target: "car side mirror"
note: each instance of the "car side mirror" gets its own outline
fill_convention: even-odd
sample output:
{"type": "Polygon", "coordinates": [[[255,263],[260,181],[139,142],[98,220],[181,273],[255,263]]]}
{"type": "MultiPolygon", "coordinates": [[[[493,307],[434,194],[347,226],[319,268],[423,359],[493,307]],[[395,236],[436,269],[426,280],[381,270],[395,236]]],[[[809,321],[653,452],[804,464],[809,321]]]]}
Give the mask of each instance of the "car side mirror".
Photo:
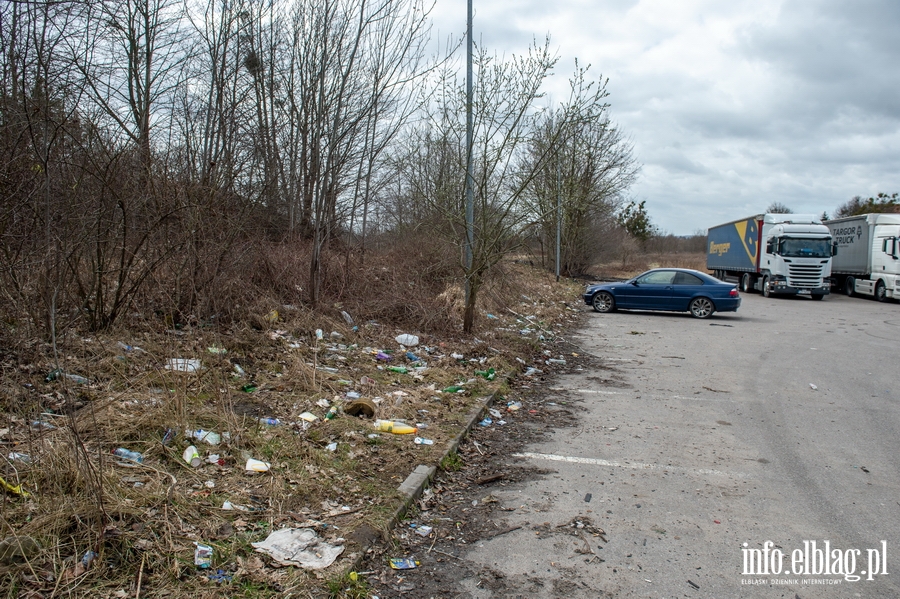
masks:
{"type": "Polygon", "coordinates": [[[838,245],[837,243],[833,243],[832,246],[832,256],[836,256],[838,253],[838,245]]]}
{"type": "Polygon", "coordinates": [[[638,286],[638,281],[635,279],[633,279],[629,281],[629,284],[634,286],[638,286]]]}

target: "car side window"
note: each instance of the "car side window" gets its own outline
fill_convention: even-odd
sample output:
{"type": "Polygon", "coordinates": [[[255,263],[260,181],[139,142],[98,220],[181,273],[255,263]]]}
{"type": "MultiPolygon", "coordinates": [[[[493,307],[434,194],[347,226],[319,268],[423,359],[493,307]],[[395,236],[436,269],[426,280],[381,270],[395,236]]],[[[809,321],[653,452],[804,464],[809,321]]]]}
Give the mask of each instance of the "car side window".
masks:
{"type": "Polygon", "coordinates": [[[673,278],[676,273],[673,271],[658,271],[649,273],[638,280],[638,283],[643,284],[667,285],[672,284],[673,278]]]}
{"type": "Polygon", "coordinates": [[[704,283],[700,278],[688,273],[681,272],[677,272],[674,281],[674,285],[701,285],[704,283]]]}

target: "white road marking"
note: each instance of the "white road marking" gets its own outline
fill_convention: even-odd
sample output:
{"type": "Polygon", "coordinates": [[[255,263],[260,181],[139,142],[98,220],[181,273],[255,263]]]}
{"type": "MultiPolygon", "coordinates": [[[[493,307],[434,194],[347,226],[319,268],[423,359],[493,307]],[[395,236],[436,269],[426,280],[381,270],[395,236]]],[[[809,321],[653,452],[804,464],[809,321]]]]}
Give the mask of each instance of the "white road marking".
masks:
{"type": "Polygon", "coordinates": [[[513,457],[519,457],[544,460],[622,468],[644,470],[654,470],[680,472],[703,476],[728,476],[738,478],[747,478],[748,474],[737,472],[727,472],[711,469],[705,469],[683,468],[664,465],[633,462],[619,462],[593,458],[587,458],[527,452],[513,454],[513,457]]]}
{"type": "Polygon", "coordinates": [[[586,394],[591,394],[614,395],[619,394],[619,392],[613,391],[609,391],[586,389],[579,389],[557,388],[550,388],[549,390],[554,392],[567,391],[586,394]]]}

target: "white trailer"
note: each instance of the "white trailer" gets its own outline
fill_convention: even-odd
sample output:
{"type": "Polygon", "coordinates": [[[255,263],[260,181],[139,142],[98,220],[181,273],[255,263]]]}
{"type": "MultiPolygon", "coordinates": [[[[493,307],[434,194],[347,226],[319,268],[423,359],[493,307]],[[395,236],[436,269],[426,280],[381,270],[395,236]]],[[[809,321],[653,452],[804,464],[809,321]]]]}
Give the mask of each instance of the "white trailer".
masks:
{"type": "Polygon", "coordinates": [[[832,265],[832,280],[835,287],[848,295],[857,294],[871,296],[881,302],[889,298],[900,298],[900,218],[900,214],[866,214],[830,220],[825,223],[831,232],[837,249],[832,265]]]}

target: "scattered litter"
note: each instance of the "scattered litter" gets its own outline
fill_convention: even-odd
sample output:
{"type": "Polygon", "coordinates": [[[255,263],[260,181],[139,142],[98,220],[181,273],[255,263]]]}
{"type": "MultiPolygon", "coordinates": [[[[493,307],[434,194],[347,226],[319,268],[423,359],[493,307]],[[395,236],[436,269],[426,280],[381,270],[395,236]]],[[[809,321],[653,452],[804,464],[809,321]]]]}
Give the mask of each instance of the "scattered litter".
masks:
{"type": "Polygon", "coordinates": [[[489,411],[490,415],[498,419],[502,417],[502,415],[500,411],[496,409],[490,407],[489,411]]]}
{"type": "Polygon", "coordinates": [[[592,498],[592,494],[591,493],[587,493],[584,498],[584,502],[590,502],[592,498]]]}
{"type": "Polygon", "coordinates": [[[22,485],[12,485],[5,480],[4,478],[0,477],[0,485],[7,491],[14,494],[19,495],[24,498],[30,497],[30,494],[22,489],[22,485]]]}
{"type": "Polygon", "coordinates": [[[327,450],[331,452],[335,452],[338,444],[335,442],[331,442],[333,443],[329,443],[326,447],[327,450]]]}
{"type": "Polygon", "coordinates": [[[401,334],[394,339],[399,344],[408,347],[416,347],[419,343],[419,337],[414,335],[406,334],[401,334]]]}
{"type": "Polygon", "coordinates": [[[320,398],[322,399],[317,400],[316,405],[323,408],[328,408],[331,406],[331,402],[328,399],[324,398],[320,398]]]}
{"type": "Polygon", "coordinates": [[[332,406],[327,412],[324,417],[325,420],[330,420],[334,419],[337,414],[338,410],[337,406],[332,406]]]}
{"type": "Polygon", "coordinates": [[[259,417],[258,420],[260,424],[268,426],[277,426],[281,424],[280,420],[276,418],[270,417],[259,417]]]}
{"type": "Polygon", "coordinates": [[[434,441],[430,439],[419,437],[414,438],[414,443],[418,445],[434,445],[434,441]]]}
{"type": "Polygon", "coordinates": [[[264,318],[265,322],[273,323],[277,321],[279,317],[279,314],[277,310],[271,310],[264,318]]]}
{"type": "Polygon", "coordinates": [[[170,371],[192,373],[200,371],[202,367],[201,360],[197,359],[172,358],[167,361],[165,368],[170,371]]]}
{"type": "Polygon", "coordinates": [[[406,374],[408,373],[408,369],[406,367],[398,366],[389,366],[388,369],[390,371],[399,373],[406,374]]]}
{"type": "Polygon", "coordinates": [[[223,502],[222,509],[228,511],[237,511],[248,512],[253,511],[249,507],[239,504],[235,504],[228,500],[223,502]]]}
{"type": "Polygon", "coordinates": [[[200,466],[202,462],[197,449],[195,446],[191,445],[185,449],[183,453],[183,457],[184,461],[190,465],[195,468],[200,466]]]}
{"type": "Polygon", "coordinates": [[[194,562],[196,566],[202,569],[208,569],[211,567],[214,550],[210,545],[203,544],[195,542],[194,562]]]}
{"type": "Polygon", "coordinates": [[[493,422],[491,418],[484,418],[483,420],[479,422],[479,426],[486,427],[490,426],[493,422]]]}
{"type": "MultiPolygon", "coordinates": [[[[345,394],[348,399],[358,399],[361,397],[360,393],[359,393],[355,391],[349,391],[345,394]]],[[[325,406],[321,406],[324,407],[328,407],[327,405],[325,406]]]]}
{"type": "Polygon", "coordinates": [[[423,525],[416,528],[415,532],[420,536],[424,537],[428,537],[431,533],[433,531],[433,527],[425,525],[423,525]]]}
{"type": "Polygon", "coordinates": [[[381,432],[386,432],[396,434],[412,434],[416,432],[416,428],[408,424],[399,421],[379,420],[374,421],[374,427],[381,432]]]}
{"type": "Polygon", "coordinates": [[[536,368],[532,367],[528,367],[526,371],[524,372],[524,376],[529,377],[530,377],[536,374],[540,374],[543,372],[542,371],[536,368]]]}
{"type": "Polygon", "coordinates": [[[306,411],[308,412],[300,413],[299,418],[305,421],[310,422],[314,422],[318,420],[318,417],[310,412],[306,411]]]}
{"type": "Polygon", "coordinates": [[[122,459],[138,463],[142,463],[144,458],[142,454],[138,452],[129,450],[125,448],[120,447],[112,451],[113,454],[122,459]]]}
{"type": "Polygon", "coordinates": [[[254,384],[252,383],[248,383],[250,384],[246,384],[241,387],[242,391],[247,393],[251,393],[257,390],[258,387],[254,384]]]}
{"type": "Polygon", "coordinates": [[[332,339],[339,340],[343,338],[343,336],[340,332],[336,331],[332,331],[330,334],[330,338],[332,339]]]}
{"type": "Polygon", "coordinates": [[[227,349],[222,347],[215,346],[211,346],[207,348],[207,351],[212,354],[219,355],[223,355],[227,353],[227,349]]]}
{"type": "Polygon", "coordinates": [[[341,314],[346,322],[350,325],[353,325],[353,320],[350,314],[345,311],[341,311],[341,314]]]}
{"type": "Polygon", "coordinates": [[[243,377],[246,376],[246,372],[244,370],[240,365],[234,363],[233,367],[235,374],[235,376],[239,377],[243,377]]]}
{"type": "Polygon", "coordinates": [[[496,373],[494,368],[491,368],[487,370],[476,370],[474,375],[480,376],[490,381],[494,380],[496,373]]]}
{"type": "Polygon", "coordinates": [[[521,402],[517,401],[510,401],[507,405],[507,410],[511,412],[517,411],[522,408],[522,406],[521,402]]]}
{"type": "Polygon", "coordinates": [[[419,561],[409,558],[390,558],[389,562],[392,569],[400,570],[413,569],[417,568],[420,563],[419,561]]]}
{"type": "Polygon", "coordinates": [[[270,463],[265,462],[251,458],[248,458],[245,466],[245,470],[249,472],[267,472],[271,467],[270,463]]]}
{"type": "Polygon", "coordinates": [[[30,455],[17,452],[10,452],[7,457],[11,461],[18,461],[26,464],[31,463],[31,459],[30,455]]]}
{"type": "Polygon", "coordinates": [[[41,420],[31,422],[31,428],[36,431],[49,431],[56,430],[56,426],[41,420]]]}
{"type": "Polygon", "coordinates": [[[127,353],[134,351],[142,353],[146,353],[146,351],[139,347],[129,345],[121,341],[117,342],[117,346],[127,353]]]}
{"type": "Polygon", "coordinates": [[[51,382],[63,378],[77,384],[86,384],[90,383],[90,379],[79,375],[67,373],[57,369],[50,372],[45,379],[46,382],[51,382]]]}
{"type": "Polygon", "coordinates": [[[412,362],[416,362],[420,361],[420,358],[413,353],[414,352],[406,351],[405,356],[408,360],[412,362]]]}
{"type": "Polygon", "coordinates": [[[811,383],[809,385],[812,390],[817,390],[818,388],[815,384],[811,383]]]}
{"type": "Polygon", "coordinates": [[[392,360],[392,356],[383,352],[379,351],[375,355],[376,360],[381,361],[388,361],[392,360]]]}
{"type": "Polygon", "coordinates": [[[486,315],[488,319],[497,319],[498,317],[490,313],[489,313],[486,315]]]}
{"type": "Polygon", "coordinates": [[[442,390],[443,393],[457,393],[461,391],[463,391],[463,387],[459,385],[453,385],[443,389],[442,390]]]}
{"type": "Polygon", "coordinates": [[[210,581],[217,583],[229,583],[233,580],[233,575],[229,574],[224,570],[218,568],[216,574],[209,574],[208,577],[210,581]]]}
{"type": "Polygon", "coordinates": [[[451,353],[451,358],[455,359],[456,360],[461,360],[465,357],[461,354],[457,353],[451,353]]]}
{"type": "Polygon", "coordinates": [[[258,551],[268,555],[278,564],[284,566],[299,566],[309,569],[322,569],[331,565],[344,549],[344,545],[333,545],[319,539],[315,531],[308,528],[285,528],[271,533],[264,541],[251,544],[258,551]]]}
{"type": "Polygon", "coordinates": [[[86,569],[90,567],[94,560],[98,557],[97,553],[91,550],[87,550],[82,557],[81,562],[82,566],[86,569]]]}
{"type": "Polygon", "coordinates": [[[361,385],[373,385],[378,384],[376,380],[372,378],[367,376],[362,376],[359,381],[361,385]]]}
{"type": "Polygon", "coordinates": [[[196,430],[186,431],[187,436],[196,440],[201,441],[213,446],[217,446],[221,441],[221,435],[213,431],[209,431],[201,429],[196,430]]]}

